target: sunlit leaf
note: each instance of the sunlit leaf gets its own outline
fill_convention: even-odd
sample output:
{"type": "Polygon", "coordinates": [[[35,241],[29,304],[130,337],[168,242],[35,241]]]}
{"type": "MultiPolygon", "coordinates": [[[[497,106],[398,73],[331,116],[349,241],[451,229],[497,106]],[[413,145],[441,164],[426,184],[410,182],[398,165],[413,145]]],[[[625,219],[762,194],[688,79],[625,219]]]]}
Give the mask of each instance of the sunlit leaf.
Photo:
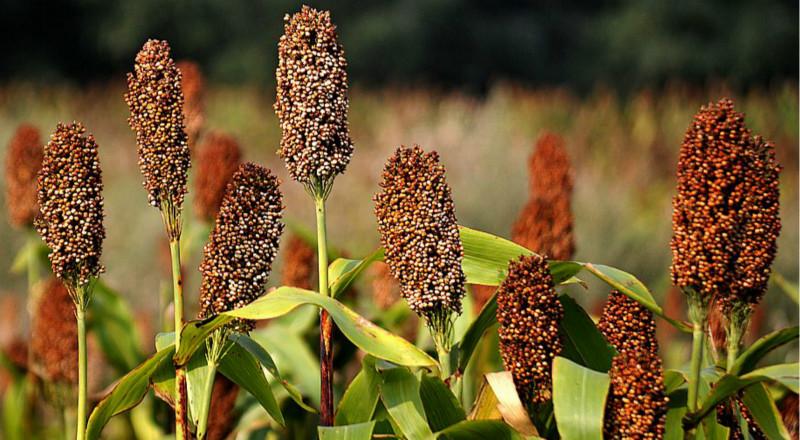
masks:
{"type": "Polygon", "coordinates": [[[608,374],[594,371],[562,357],[556,357],[553,363],[552,375],[553,379],[553,403],[555,416],[561,438],[565,440],[603,440],[603,422],[606,399],[610,382],[608,374]]]}
{"type": "Polygon", "coordinates": [[[511,373],[504,371],[484,375],[484,381],[475,404],[469,418],[471,420],[496,420],[497,413],[509,425],[522,435],[529,436],[539,435],[537,430],[530,418],[516,391],[511,373]]]}
{"type": "Polygon", "coordinates": [[[745,388],[742,398],[743,403],[748,409],[756,424],[767,437],[771,440],[790,440],[791,438],[785,427],[781,416],[764,384],[758,383],[745,388]]]}
{"type": "Polygon", "coordinates": [[[426,420],[426,416],[420,396],[420,384],[416,377],[406,368],[398,367],[380,371],[381,380],[380,389],[381,401],[386,408],[395,426],[397,426],[403,436],[410,439],[434,439],[433,434],[426,420]]]}
{"type": "Polygon", "coordinates": [[[430,428],[435,431],[439,431],[466,419],[466,415],[463,409],[447,385],[437,376],[423,374],[420,381],[420,394],[430,428]]]}
{"type": "Polygon", "coordinates": [[[319,426],[318,428],[319,440],[370,440],[372,437],[372,433],[375,425],[374,421],[373,421],[349,425],[329,427],[330,426],[319,426]]]}
{"type": "Polygon", "coordinates": [[[800,334],[797,326],[793,327],[787,328],[773,332],[759,339],[744,351],[736,360],[730,370],[733,375],[748,373],[754,369],[759,361],[771,351],[781,346],[797,339],[800,334]]]}
{"type": "Polygon", "coordinates": [[[381,379],[375,368],[375,360],[370,356],[366,356],[362,361],[362,367],[360,371],[351,382],[340,400],[335,418],[336,425],[350,425],[362,423],[371,420],[377,404],[380,398],[380,385],[381,379]]]}
{"type": "MultiPolygon", "coordinates": [[[[435,434],[437,439],[456,440],[483,440],[487,439],[498,440],[507,440],[522,439],[522,437],[516,433],[507,425],[501,422],[486,420],[466,420],[453,425],[435,434]]],[[[540,439],[537,436],[528,436],[527,439],[531,440],[540,439]]]]}
{"type": "Polygon", "coordinates": [[[333,298],[337,298],[341,293],[345,292],[364,270],[370,266],[374,261],[379,261],[383,258],[384,252],[382,248],[379,248],[367,257],[361,260],[336,259],[328,268],[329,275],[330,293],[333,298]]]}

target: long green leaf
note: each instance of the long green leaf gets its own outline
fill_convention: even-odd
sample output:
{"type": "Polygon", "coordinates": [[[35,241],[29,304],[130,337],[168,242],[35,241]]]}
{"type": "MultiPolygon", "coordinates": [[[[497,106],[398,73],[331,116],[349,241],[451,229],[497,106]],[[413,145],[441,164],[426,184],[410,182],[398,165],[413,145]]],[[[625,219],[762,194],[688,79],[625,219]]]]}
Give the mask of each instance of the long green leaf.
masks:
{"type": "Polygon", "coordinates": [[[744,391],[742,398],[743,402],[750,412],[756,424],[770,440],[787,440],[792,439],[786,429],[781,416],[769,394],[764,384],[759,383],[747,387],[744,391]]]}
{"type": "Polygon", "coordinates": [[[759,361],[765,357],[771,351],[781,346],[797,339],[800,335],[798,327],[787,328],[773,332],[761,338],[754,343],[737,358],[730,370],[733,375],[748,373],[754,369],[759,361]]]}
{"type": "Polygon", "coordinates": [[[424,407],[420,397],[420,384],[416,377],[406,368],[399,367],[381,371],[381,382],[380,389],[382,402],[386,408],[394,424],[402,432],[398,433],[409,439],[433,439],[433,434],[427,422],[424,407]]]}
{"type": "Polygon", "coordinates": [[[375,261],[379,261],[383,258],[384,252],[383,248],[379,248],[367,257],[361,260],[336,259],[329,267],[330,290],[332,298],[337,298],[341,293],[345,292],[358,277],[367,268],[375,261]]]}
{"type": "Polygon", "coordinates": [[[565,314],[559,324],[559,329],[564,344],[561,356],[571,360],[596,371],[606,372],[610,369],[612,360],[616,352],[599,331],[593,321],[574,299],[564,293],[558,296],[565,314]]]}
{"type": "Polygon", "coordinates": [[[484,306],[475,320],[470,325],[461,341],[454,346],[452,352],[458,357],[458,371],[462,373],[465,371],[477,346],[485,333],[493,326],[497,324],[496,313],[497,308],[496,295],[494,293],[484,306]]]}
{"type": "Polygon", "coordinates": [[[430,428],[435,431],[439,431],[466,419],[466,415],[464,410],[458,402],[448,386],[437,376],[423,374],[420,381],[420,396],[426,413],[430,428]]]}
{"type": "Polygon", "coordinates": [[[374,413],[380,397],[380,387],[381,379],[375,368],[375,358],[366,355],[362,361],[362,366],[361,370],[349,385],[342,398],[339,404],[335,418],[336,425],[350,425],[362,423],[371,420],[374,413]]]}
{"type": "MultiPolygon", "coordinates": [[[[457,440],[483,440],[487,439],[498,440],[511,440],[520,439],[522,438],[507,425],[501,422],[485,420],[470,420],[460,422],[436,433],[436,439],[457,440]]],[[[527,439],[537,439],[540,437],[531,436],[527,439]]]]}
{"type": "Polygon", "coordinates": [[[159,351],[121,378],[114,387],[109,395],[102,399],[92,412],[88,421],[86,435],[87,439],[92,440],[99,438],[101,431],[108,421],[114,416],[130,409],[137,405],[144,397],[149,388],[152,375],[162,364],[171,364],[171,359],[174,353],[174,347],[170,346],[159,351]]]}
{"type": "Polygon", "coordinates": [[[458,226],[464,251],[462,266],[468,282],[472,284],[491,285],[499,285],[505,278],[509,261],[517,258],[522,255],[532,255],[533,252],[513,242],[487,233],[462,226],[458,226]]]}
{"type": "Polygon", "coordinates": [[[241,318],[257,320],[274,318],[285,314],[304,304],[311,304],[326,309],[343,334],[359,348],[376,357],[399,365],[423,367],[434,369],[438,368],[437,362],[424,352],[404,339],[381,328],[332,298],[323,296],[311,291],[284,286],[244,307],[227,312],[210,321],[195,321],[184,326],[182,342],[180,350],[176,355],[176,362],[183,364],[213,330],[235,318],[241,318]]]}
{"type": "Polygon", "coordinates": [[[251,332],[250,337],[265,348],[273,358],[277,366],[284,375],[284,379],[298,387],[301,394],[308,397],[313,404],[320,405],[319,362],[302,337],[274,321],[269,326],[251,332]]]}
{"type": "Polygon", "coordinates": [[[588,369],[563,357],[556,357],[553,363],[553,402],[555,415],[559,433],[564,440],[603,440],[603,419],[606,399],[610,382],[609,375],[588,369]]]}
{"type": "Polygon", "coordinates": [[[329,427],[327,426],[322,426],[318,427],[319,439],[322,440],[370,440],[375,426],[375,421],[349,425],[329,427]]]}
{"type": "Polygon", "coordinates": [[[786,364],[778,364],[765,367],[755,370],[740,377],[745,380],[762,377],[766,380],[771,380],[777,382],[785,386],[795,393],[800,393],[799,385],[800,379],[800,364],[796,363],[790,363],[786,364]]]}

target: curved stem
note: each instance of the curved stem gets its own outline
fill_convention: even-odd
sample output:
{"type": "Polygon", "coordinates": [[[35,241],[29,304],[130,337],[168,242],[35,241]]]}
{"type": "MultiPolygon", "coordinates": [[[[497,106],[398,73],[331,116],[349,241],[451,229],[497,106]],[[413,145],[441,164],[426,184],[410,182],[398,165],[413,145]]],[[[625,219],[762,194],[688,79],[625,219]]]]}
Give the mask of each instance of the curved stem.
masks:
{"type": "Polygon", "coordinates": [[[204,440],[207,432],[208,420],[212,398],[213,387],[214,385],[217,368],[216,362],[209,361],[208,366],[205,385],[202,396],[203,400],[202,401],[203,407],[200,408],[197,429],[197,440],[204,440]]]}
{"type": "Polygon", "coordinates": [[[76,307],[76,314],[78,334],[78,401],[76,421],[77,425],[76,436],[77,440],[83,440],[85,437],[86,421],[87,403],[87,359],[85,315],[85,307],[82,300],[76,307]]]}
{"type": "MultiPolygon", "coordinates": [[[[332,383],[333,375],[333,359],[332,342],[333,324],[327,312],[323,308],[320,312],[320,374],[321,394],[320,423],[324,426],[332,426],[334,421],[334,408],[332,383]]],[[[324,195],[315,195],[315,201],[317,236],[319,292],[324,296],[329,296],[328,281],[328,265],[327,242],[325,199],[324,195]]]]}
{"type": "MultiPolygon", "coordinates": [[[[181,341],[181,331],[183,324],[183,286],[181,269],[180,250],[180,236],[170,240],[171,267],[172,265],[173,290],[174,322],[175,345],[176,353],[180,347],[181,341]]],[[[181,440],[185,438],[188,430],[186,415],[185,369],[177,367],[176,372],[175,409],[175,432],[177,440],[181,440]]]]}

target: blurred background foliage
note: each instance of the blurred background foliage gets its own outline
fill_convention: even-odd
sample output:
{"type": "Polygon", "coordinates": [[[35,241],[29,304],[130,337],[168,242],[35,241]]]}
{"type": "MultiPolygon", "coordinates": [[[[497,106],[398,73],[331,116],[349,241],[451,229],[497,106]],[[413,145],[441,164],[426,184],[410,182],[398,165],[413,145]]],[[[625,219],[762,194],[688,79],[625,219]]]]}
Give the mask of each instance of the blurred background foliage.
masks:
{"type": "MultiPolygon", "coordinates": [[[[309,1],[311,5],[331,10],[349,58],[351,80],[358,85],[421,85],[485,92],[499,79],[536,86],[567,86],[587,93],[599,82],[620,91],[662,86],[675,80],[696,85],[719,78],[739,90],[798,77],[798,3],[790,0],[713,0],[705,1],[677,0],[533,1],[511,0],[491,2],[475,0],[352,0],[344,1],[309,1]]],[[[7,34],[0,41],[0,79],[88,82],[112,77],[130,69],[134,55],[146,38],[167,38],[178,55],[198,61],[214,82],[272,84],[276,62],[276,47],[284,13],[298,9],[300,3],[288,0],[60,0],[1,0],[0,32],[7,34]]]]}

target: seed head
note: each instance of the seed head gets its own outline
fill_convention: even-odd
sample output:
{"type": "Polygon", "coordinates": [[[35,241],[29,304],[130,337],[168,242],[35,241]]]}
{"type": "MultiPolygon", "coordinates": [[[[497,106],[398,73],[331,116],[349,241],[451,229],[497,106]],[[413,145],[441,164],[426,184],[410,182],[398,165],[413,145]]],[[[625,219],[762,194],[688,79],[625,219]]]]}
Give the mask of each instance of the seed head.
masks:
{"type": "Polygon", "coordinates": [[[372,265],[371,269],[373,277],[371,285],[372,285],[373,300],[377,307],[382,310],[387,310],[397,302],[400,298],[400,290],[398,282],[392,275],[388,265],[384,263],[378,262],[372,265]]]}
{"type": "Polygon", "coordinates": [[[316,255],[315,250],[302,239],[296,235],[292,235],[289,240],[284,260],[282,278],[282,285],[291,286],[303,289],[313,289],[314,275],[316,266],[316,255]]]}
{"type": "Polygon", "coordinates": [[[105,237],[101,171],[99,165],[97,145],[92,135],[84,136],[85,128],[78,122],[67,125],[59,124],[45,148],[42,166],[38,176],[38,198],[41,214],[35,226],[51,251],[49,256],[53,273],[71,289],[86,284],[104,270],[100,263],[103,241],[105,237]]]}
{"type": "Polygon", "coordinates": [[[656,336],[656,324],[652,313],[637,302],[617,291],[612,291],[604,308],[597,327],[610,344],[620,353],[628,353],[647,352],[658,357],[658,346],[656,336]]]}
{"type": "Polygon", "coordinates": [[[545,259],[538,255],[524,256],[510,262],[507,277],[499,287],[497,293],[497,320],[499,324],[499,342],[501,355],[506,369],[512,373],[516,388],[523,402],[527,404],[543,404],[552,398],[552,360],[561,353],[562,343],[559,333],[559,324],[563,316],[563,308],[557,297],[550,272],[545,259]]]}
{"type": "Polygon", "coordinates": [[[374,197],[378,228],[385,251],[385,260],[393,276],[400,284],[401,294],[414,312],[425,318],[435,334],[449,330],[447,321],[452,312],[461,313],[461,301],[465,292],[465,276],[461,267],[463,252],[450,189],[446,182],[445,171],[436,152],[425,153],[418,145],[410,148],[400,146],[386,164],[380,186],[383,190],[374,197]]]}
{"type": "Polygon", "coordinates": [[[18,336],[15,337],[7,344],[2,348],[3,354],[7,358],[11,365],[22,372],[28,371],[28,342],[18,336]]]}
{"type": "Polygon", "coordinates": [[[337,41],[336,27],[331,22],[330,13],[303,6],[300,12],[285,18],[285,31],[279,42],[279,63],[276,71],[277,87],[277,99],[274,107],[281,126],[282,136],[279,154],[285,161],[292,178],[303,184],[327,186],[337,174],[343,173],[353,153],[353,145],[350,137],[347,118],[348,107],[346,62],[342,46],[337,41]]]}
{"type": "Polygon", "coordinates": [[[622,352],[614,357],[609,375],[611,380],[604,422],[604,438],[615,439],[662,439],[664,433],[668,399],[665,394],[661,359],[646,350],[638,352],[622,352]]]}
{"type": "Polygon", "coordinates": [[[47,283],[43,293],[39,299],[33,321],[31,333],[31,349],[32,361],[43,377],[50,382],[63,382],[72,384],[77,383],[78,344],[77,325],[75,318],[75,306],[71,298],[71,294],[63,283],[56,279],[50,279],[47,283]]]}
{"type": "Polygon", "coordinates": [[[512,229],[512,239],[520,245],[557,260],[570,260],[574,254],[573,219],[571,208],[573,180],[569,159],[565,151],[563,138],[551,133],[544,133],[537,142],[535,150],[528,162],[529,173],[530,199],[521,212],[512,229]]]}
{"type": "Polygon", "coordinates": [[[694,289],[707,303],[713,297],[718,297],[726,313],[736,304],[752,305],[758,302],[765,289],[776,250],[776,240],[780,229],[778,191],[779,166],[775,162],[773,146],[752,135],[745,125],[743,115],[735,111],[732,100],[724,99],[715,104],[710,104],[702,108],[687,131],[680,152],[677,174],[678,180],[677,193],[673,200],[672,279],[677,287],[694,289]]]}
{"type": "Polygon", "coordinates": [[[768,438],[758,426],[749,410],[744,404],[740,396],[738,395],[734,397],[726,400],[717,405],[717,422],[721,425],[729,428],[729,440],[743,440],[747,439],[762,440],[767,440],[768,438]],[[749,435],[745,436],[742,431],[736,409],[747,422],[749,435]]]}
{"type": "Polygon", "coordinates": [[[39,131],[34,126],[27,124],[20,124],[9,143],[6,159],[6,201],[10,223],[15,227],[31,226],[39,212],[37,197],[37,186],[36,177],[42,165],[43,155],[43,147],[39,131]]]}
{"type": "Polygon", "coordinates": [[[189,149],[193,149],[202,131],[205,120],[205,79],[199,65],[195,62],[187,60],[177,62],[177,67],[182,76],[181,89],[185,100],[183,109],[185,117],[189,149]]]}
{"type": "Polygon", "coordinates": [[[134,72],[128,74],[128,92],[124,96],[130,110],[129,124],[136,134],[139,156],[139,164],[145,179],[144,185],[147,191],[150,204],[158,208],[179,212],[186,193],[187,172],[190,166],[190,156],[184,124],[184,99],[181,87],[181,73],[170,56],[170,48],[167,41],[151,40],[146,42],[136,57],[134,72]]]}
{"type": "MultiPolygon", "coordinates": [[[[205,318],[246,305],[264,294],[271,267],[279,247],[279,239],[284,227],[281,222],[283,206],[278,180],[268,169],[252,163],[243,163],[237,170],[227,188],[214,228],[204,249],[204,255],[200,267],[203,277],[200,296],[200,317],[205,318]]],[[[238,331],[248,331],[253,327],[251,322],[236,322],[232,327],[238,331]]]]}
{"type": "Polygon", "coordinates": [[[241,160],[241,153],[237,140],[228,135],[214,132],[205,137],[197,158],[197,170],[194,180],[195,190],[194,203],[197,216],[204,221],[211,222],[216,218],[227,186],[234,173],[238,168],[241,160]]]}
{"type": "Polygon", "coordinates": [[[792,439],[797,440],[798,438],[799,424],[798,417],[800,414],[798,406],[798,394],[790,392],[781,401],[779,405],[780,411],[784,425],[785,425],[792,439]]]}

